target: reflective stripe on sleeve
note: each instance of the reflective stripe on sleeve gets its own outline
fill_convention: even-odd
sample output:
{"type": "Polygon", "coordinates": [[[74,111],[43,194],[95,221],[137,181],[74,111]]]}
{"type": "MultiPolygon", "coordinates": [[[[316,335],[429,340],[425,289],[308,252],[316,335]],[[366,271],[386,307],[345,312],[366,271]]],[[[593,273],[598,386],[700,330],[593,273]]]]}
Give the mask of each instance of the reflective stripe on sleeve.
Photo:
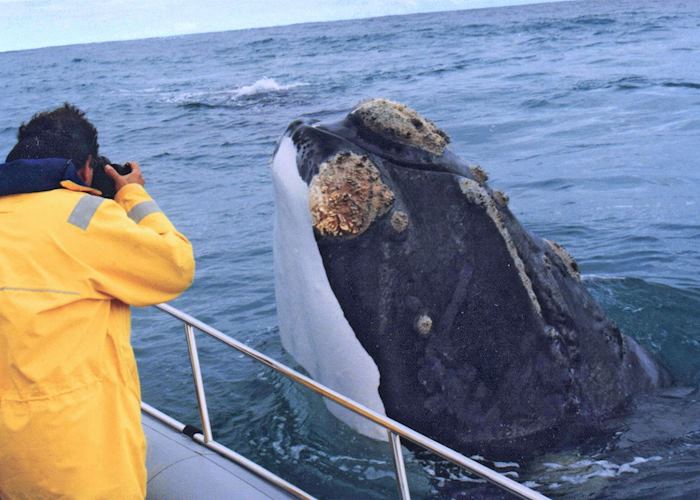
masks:
{"type": "Polygon", "coordinates": [[[140,203],[133,207],[128,213],[128,217],[138,224],[144,218],[152,213],[161,212],[161,210],[155,201],[149,200],[140,203]]]}
{"type": "Polygon", "coordinates": [[[83,230],[86,230],[92,218],[100,205],[105,200],[102,198],[97,196],[87,195],[83,195],[78,202],[71,213],[68,219],[68,223],[74,225],[83,230]]]}

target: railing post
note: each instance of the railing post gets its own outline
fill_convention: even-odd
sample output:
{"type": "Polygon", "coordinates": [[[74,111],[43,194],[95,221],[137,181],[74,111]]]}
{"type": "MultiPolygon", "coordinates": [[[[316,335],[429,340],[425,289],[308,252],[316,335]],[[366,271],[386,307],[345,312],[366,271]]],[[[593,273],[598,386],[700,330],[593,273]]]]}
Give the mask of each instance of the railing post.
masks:
{"type": "Polygon", "coordinates": [[[392,450],[392,454],[395,468],[397,485],[400,499],[404,500],[409,500],[411,499],[407,476],[404,463],[402,451],[400,437],[390,430],[387,430],[389,440],[392,450]]]}
{"type": "Polygon", "coordinates": [[[211,427],[201,371],[193,326],[188,323],[184,323],[185,329],[185,334],[187,341],[190,360],[195,387],[201,421],[203,430],[204,442],[207,443],[213,440],[211,427]]]}

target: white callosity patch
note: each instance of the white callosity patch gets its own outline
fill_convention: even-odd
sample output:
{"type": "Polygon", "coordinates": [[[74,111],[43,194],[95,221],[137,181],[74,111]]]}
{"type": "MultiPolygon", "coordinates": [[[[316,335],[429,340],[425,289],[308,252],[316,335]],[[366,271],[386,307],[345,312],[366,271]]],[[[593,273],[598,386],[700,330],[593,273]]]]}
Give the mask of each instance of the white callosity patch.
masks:
{"type": "Polygon", "coordinates": [[[551,250],[562,260],[569,275],[578,281],[581,281],[581,277],[579,269],[577,264],[573,258],[563,246],[553,241],[545,239],[545,243],[547,243],[551,250]]]}
{"type": "Polygon", "coordinates": [[[534,292],[532,283],[525,270],[524,264],[518,253],[517,249],[510,234],[502,221],[500,213],[495,201],[489,194],[486,189],[477,182],[463,177],[459,182],[462,192],[472,204],[481,206],[485,209],[487,214],[491,219],[501,235],[504,241],[526,291],[532,303],[534,311],[540,316],[542,315],[541,307],[537,298],[534,292]]]}
{"type": "Polygon", "coordinates": [[[414,110],[402,104],[385,99],[376,98],[363,102],[350,113],[360,120],[366,127],[383,136],[390,138],[395,141],[422,149],[436,155],[442,155],[450,140],[447,134],[430,121],[423,117],[414,110]]]}
{"type": "MultiPolygon", "coordinates": [[[[273,245],[276,301],[281,340],[284,347],[310,374],[314,379],[380,413],[386,413],[378,392],[379,374],[377,366],[359,342],[347,320],[331,288],[314,235],[309,205],[308,187],[299,175],[296,164],[297,150],[289,137],[284,137],[273,160],[272,169],[276,210],[273,245]]],[[[362,434],[375,439],[387,440],[386,431],[362,417],[326,400],[329,410],[337,417],[362,434]]]]}
{"type": "Polygon", "coordinates": [[[356,236],[366,231],[373,221],[387,212],[394,201],[394,196],[390,189],[382,182],[380,172],[371,160],[367,157],[344,151],[320,165],[319,172],[312,180],[309,187],[309,205],[313,226],[322,236],[356,236]]]}
{"type": "Polygon", "coordinates": [[[414,324],[415,330],[422,336],[428,336],[431,331],[433,323],[432,319],[426,315],[420,315],[416,320],[414,324]]]}

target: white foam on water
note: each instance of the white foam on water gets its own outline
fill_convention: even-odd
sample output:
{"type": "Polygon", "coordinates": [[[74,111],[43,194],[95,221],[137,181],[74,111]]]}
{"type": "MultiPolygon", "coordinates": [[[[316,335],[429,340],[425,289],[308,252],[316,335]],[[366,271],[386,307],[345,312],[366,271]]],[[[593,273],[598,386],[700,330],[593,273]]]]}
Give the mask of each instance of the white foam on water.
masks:
{"type": "MultiPolygon", "coordinates": [[[[276,302],[281,341],[284,347],[310,374],[314,379],[380,413],[386,414],[378,392],[379,374],[377,366],[356,337],[331,289],[314,235],[308,200],[308,187],[298,174],[296,163],[297,150],[289,137],[283,137],[272,163],[272,174],[275,197],[276,214],[274,227],[273,246],[276,302]]],[[[340,406],[325,399],[328,409],[338,418],[365,436],[381,440],[387,440],[386,432],[380,427],[340,406]]]]}
{"type": "Polygon", "coordinates": [[[250,96],[264,93],[285,91],[290,89],[305,85],[302,83],[295,83],[284,85],[271,78],[263,77],[252,84],[239,87],[233,90],[232,95],[236,97],[250,96]]]}
{"type": "Polygon", "coordinates": [[[564,467],[560,464],[556,463],[543,463],[543,466],[549,469],[560,469],[564,467]]]}
{"type": "Polygon", "coordinates": [[[394,478],[394,473],[392,470],[380,469],[370,466],[363,470],[357,471],[355,472],[361,472],[365,479],[369,480],[373,480],[389,478],[394,478]]]}
{"type": "Polygon", "coordinates": [[[559,464],[545,464],[548,468],[555,469],[564,469],[567,473],[560,476],[559,480],[565,482],[576,485],[580,485],[585,483],[592,479],[599,478],[612,478],[617,477],[623,474],[636,474],[640,471],[635,466],[649,462],[663,460],[658,455],[646,458],[642,457],[636,457],[630,462],[619,464],[614,463],[607,460],[582,460],[565,466],[553,467],[550,466],[559,464]]]}
{"type": "Polygon", "coordinates": [[[520,466],[518,463],[514,462],[501,462],[495,461],[493,463],[496,468],[511,468],[511,467],[515,468],[519,468],[520,466]]]}
{"type": "MultiPolygon", "coordinates": [[[[218,90],[205,90],[173,93],[166,93],[161,97],[160,101],[165,103],[182,105],[191,104],[199,104],[212,107],[231,104],[239,100],[237,99],[273,93],[279,93],[299,87],[308,85],[302,82],[296,82],[288,84],[282,84],[271,78],[264,77],[251,84],[238,87],[232,89],[218,90]]],[[[147,89],[142,92],[147,93],[152,89],[147,89]]]]}
{"type": "Polygon", "coordinates": [[[299,461],[302,452],[308,449],[310,449],[305,445],[302,444],[298,445],[290,446],[289,451],[289,456],[295,461],[299,461]]]}

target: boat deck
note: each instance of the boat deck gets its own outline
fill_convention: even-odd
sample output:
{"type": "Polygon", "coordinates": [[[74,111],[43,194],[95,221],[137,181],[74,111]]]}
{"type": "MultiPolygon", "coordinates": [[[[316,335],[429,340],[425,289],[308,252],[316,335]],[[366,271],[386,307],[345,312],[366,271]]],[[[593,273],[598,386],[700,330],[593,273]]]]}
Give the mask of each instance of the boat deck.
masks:
{"type": "Polygon", "coordinates": [[[212,500],[236,498],[257,499],[285,499],[294,498],[284,491],[238,465],[197,443],[142,411],[142,422],[148,444],[147,453],[148,491],[147,498],[153,500],[159,499],[178,500],[205,499],[212,500]]]}

